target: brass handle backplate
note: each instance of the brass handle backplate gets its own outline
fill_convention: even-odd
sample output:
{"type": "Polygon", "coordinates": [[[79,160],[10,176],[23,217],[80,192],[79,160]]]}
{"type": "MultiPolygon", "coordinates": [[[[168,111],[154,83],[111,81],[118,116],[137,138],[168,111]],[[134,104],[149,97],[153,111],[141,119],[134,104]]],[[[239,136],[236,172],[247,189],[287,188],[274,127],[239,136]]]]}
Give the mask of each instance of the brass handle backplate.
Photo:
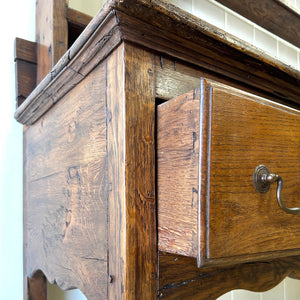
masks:
{"type": "Polygon", "coordinates": [[[270,186],[273,182],[277,182],[277,191],[276,193],[278,205],[286,212],[292,214],[300,214],[300,208],[298,207],[288,208],[283,202],[281,196],[281,192],[283,184],[283,180],[282,179],[279,175],[271,173],[270,172],[267,167],[263,165],[258,165],[255,169],[253,176],[253,182],[255,187],[258,192],[263,193],[267,192],[269,190],[270,186]]]}

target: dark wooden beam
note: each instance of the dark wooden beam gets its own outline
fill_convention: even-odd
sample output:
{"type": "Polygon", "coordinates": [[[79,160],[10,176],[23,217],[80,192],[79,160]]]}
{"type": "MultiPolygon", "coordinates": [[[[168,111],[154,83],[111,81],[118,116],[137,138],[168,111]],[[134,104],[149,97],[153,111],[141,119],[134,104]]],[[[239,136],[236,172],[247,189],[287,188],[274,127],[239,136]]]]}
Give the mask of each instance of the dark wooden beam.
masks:
{"type": "Polygon", "coordinates": [[[298,47],[300,47],[300,15],[282,2],[278,0],[262,0],[258,1],[248,0],[217,0],[222,4],[271,32],[298,47]]]}
{"type": "Polygon", "coordinates": [[[17,107],[20,106],[33,90],[36,86],[37,57],[36,48],[36,43],[25,40],[24,39],[16,38],[15,43],[15,68],[16,80],[15,78],[16,86],[16,93],[17,107]]]}

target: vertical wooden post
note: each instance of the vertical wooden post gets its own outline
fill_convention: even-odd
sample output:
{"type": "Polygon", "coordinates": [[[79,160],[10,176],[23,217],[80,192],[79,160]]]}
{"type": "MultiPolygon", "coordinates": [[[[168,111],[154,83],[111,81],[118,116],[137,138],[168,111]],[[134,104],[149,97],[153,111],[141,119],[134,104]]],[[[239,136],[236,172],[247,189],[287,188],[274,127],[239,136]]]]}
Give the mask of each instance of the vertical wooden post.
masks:
{"type": "Polygon", "coordinates": [[[47,75],[60,58],[66,51],[68,46],[68,32],[66,15],[67,7],[66,0],[36,0],[36,31],[37,53],[37,84],[47,75]]]}
{"type": "Polygon", "coordinates": [[[154,54],[124,43],[115,51],[108,60],[107,72],[108,144],[108,177],[110,189],[109,196],[109,209],[110,219],[109,232],[109,269],[111,281],[109,288],[109,299],[145,299],[149,300],[157,298],[157,257],[156,234],[155,171],[155,87],[154,54]]]}
{"type": "MultiPolygon", "coordinates": [[[[37,53],[37,73],[36,84],[39,84],[45,76],[49,73],[51,69],[65,52],[67,51],[68,36],[66,15],[67,5],[66,0],[36,0],[36,31],[37,53]]],[[[31,278],[26,278],[26,263],[25,268],[24,299],[33,300],[47,300],[47,281],[42,272],[38,272],[31,278]]],[[[27,256],[25,252],[23,256],[27,256]]]]}
{"type": "Polygon", "coordinates": [[[28,278],[28,282],[27,298],[29,300],[47,300],[47,281],[44,275],[41,271],[37,271],[32,278],[28,278]]]}

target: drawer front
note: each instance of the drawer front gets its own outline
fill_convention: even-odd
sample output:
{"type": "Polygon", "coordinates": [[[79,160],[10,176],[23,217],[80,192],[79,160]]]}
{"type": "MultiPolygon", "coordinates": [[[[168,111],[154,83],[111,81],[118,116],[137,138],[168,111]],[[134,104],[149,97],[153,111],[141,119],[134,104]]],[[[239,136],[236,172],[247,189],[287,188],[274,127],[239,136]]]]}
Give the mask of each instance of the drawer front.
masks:
{"type": "Polygon", "coordinates": [[[198,266],[221,265],[300,254],[300,216],[287,213],[278,206],[276,195],[277,183],[271,183],[269,191],[260,194],[255,188],[253,182],[253,174],[256,167],[262,164],[267,166],[271,172],[280,175],[284,182],[281,195],[286,207],[300,207],[300,112],[239,90],[207,80],[202,80],[200,88],[166,102],[158,107],[157,153],[158,163],[158,212],[159,250],[198,258],[198,266]]]}

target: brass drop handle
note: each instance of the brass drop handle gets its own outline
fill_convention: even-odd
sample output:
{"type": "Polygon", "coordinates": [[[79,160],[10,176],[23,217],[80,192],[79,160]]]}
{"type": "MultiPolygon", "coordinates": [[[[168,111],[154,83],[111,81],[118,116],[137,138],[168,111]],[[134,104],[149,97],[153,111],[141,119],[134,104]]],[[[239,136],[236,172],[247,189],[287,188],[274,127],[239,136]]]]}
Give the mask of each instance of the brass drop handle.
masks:
{"type": "Polygon", "coordinates": [[[277,182],[277,193],[276,191],[278,205],[286,212],[295,215],[300,214],[300,208],[298,207],[288,208],[283,202],[281,196],[281,192],[283,184],[283,180],[282,180],[281,176],[280,176],[276,174],[270,173],[267,167],[263,165],[260,165],[256,167],[256,168],[253,175],[253,182],[255,187],[258,192],[263,193],[267,192],[269,190],[271,183],[276,182],[277,182]]]}

